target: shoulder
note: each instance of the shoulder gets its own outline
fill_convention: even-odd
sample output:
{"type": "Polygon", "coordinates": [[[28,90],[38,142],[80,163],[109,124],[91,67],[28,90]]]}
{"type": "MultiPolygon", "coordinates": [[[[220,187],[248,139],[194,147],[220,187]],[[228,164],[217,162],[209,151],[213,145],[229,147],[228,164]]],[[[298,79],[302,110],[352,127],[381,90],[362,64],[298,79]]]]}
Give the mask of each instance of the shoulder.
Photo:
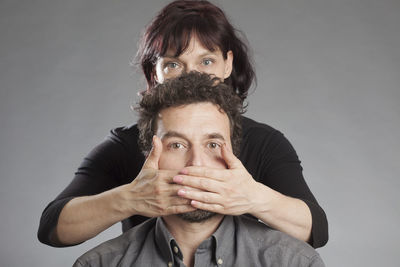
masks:
{"type": "Polygon", "coordinates": [[[244,216],[237,216],[235,220],[241,233],[246,235],[247,242],[252,243],[256,250],[259,258],[264,258],[274,262],[281,266],[286,266],[288,262],[290,266],[309,266],[318,263],[322,263],[322,264],[315,266],[323,266],[322,261],[317,251],[308,244],[307,243],[294,238],[282,232],[273,229],[255,219],[244,216]]]}
{"type": "MultiPolygon", "coordinates": [[[[144,156],[139,147],[138,142],[139,135],[139,131],[136,124],[133,125],[115,128],[111,130],[106,142],[110,143],[109,144],[110,150],[113,150],[116,155],[115,158],[123,162],[126,162],[127,168],[130,169],[135,165],[135,170],[138,169],[139,171],[144,161],[144,156]]],[[[130,175],[134,175],[131,172],[130,175]]]]}
{"type": "Polygon", "coordinates": [[[77,259],[74,266],[114,266],[115,261],[119,261],[124,258],[127,254],[132,255],[136,254],[142,248],[143,244],[153,232],[152,231],[154,228],[156,222],[156,218],[152,218],[137,226],[117,237],[113,239],[107,241],[90,250],[81,256],[77,259]]]}
{"type": "Polygon", "coordinates": [[[261,144],[279,144],[283,142],[288,142],[283,133],[269,125],[255,121],[249,118],[242,116],[242,140],[244,144],[251,145],[255,145],[260,147],[261,144]]]}
{"type": "Polygon", "coordinates": [[[130,126],[120,127],[112,129],[107,137],[99,144],[91,150],[82,163],[78,172],[81,173],[85,173],[90,172],[90,174],[101,171],[110,177],[119,179],[124,182],[137,174],[141,167],[144,161],[144,155],[142,154],[137,142],[138,138],[138,130],[135,124],[130,126]]]}
{"type": "Polygon", "coordinates": [[[280,161],[287,162],[297,162],[298,160],[297,154],[290,142],[280,131],[266,124],[260,123],[246,117],[242,117],[242,136],[240,157],[239,158],[249,171],[254,175],[260,175],[259,171],[268,172],[270,167],[273,167],[280,163],[280,161]],[[272,163],[276,162],[276,164],[272,163]]]}
{"type": "Polygon", "coordinates": [[[243,116],[242,117],[242,129],[244,134],[251,133],[255,131],[260,131],[266,133],[273,133],[277,130],[270,126],[266,124],[258,122],[247,117],[243,116]]]}
{"type": "Polygon", "coordinates": [[[139,135],[139,132],[136,124],[132,124],[132,125],[120,127],[115,128],[110,131],[110,135],[107,138],[115,142],[132,143],[136,144],[137,143],[137,139],[139,135]]]}
{"type": "Polygon", "coordinates": [[[138,145],[137,144],[138,134],[138,130],[136,125],[132,125],[130,126],[120,127],[112,129],[102,142],[93,149],[90,154],[89,157],[92,155],[107,155],[107,156],[115,154],[121,154],[121,149],[128,150],[137,150],[138,145]]]}

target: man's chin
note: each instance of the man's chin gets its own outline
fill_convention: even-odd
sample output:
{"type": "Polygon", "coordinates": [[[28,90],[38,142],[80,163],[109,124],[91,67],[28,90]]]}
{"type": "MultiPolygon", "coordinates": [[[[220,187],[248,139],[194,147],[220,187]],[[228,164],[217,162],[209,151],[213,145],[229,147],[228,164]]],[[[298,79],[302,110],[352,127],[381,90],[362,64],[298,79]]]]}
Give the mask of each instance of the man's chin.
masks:
{"type": "Polygon", "coordinates": [[[197,210],[193,211],[184,213],[177,214],[178,217],[186,221],[196,223],[205,221],[211,218],[216,215],[216,213],[208,211],[202,210],[197,210]]]}

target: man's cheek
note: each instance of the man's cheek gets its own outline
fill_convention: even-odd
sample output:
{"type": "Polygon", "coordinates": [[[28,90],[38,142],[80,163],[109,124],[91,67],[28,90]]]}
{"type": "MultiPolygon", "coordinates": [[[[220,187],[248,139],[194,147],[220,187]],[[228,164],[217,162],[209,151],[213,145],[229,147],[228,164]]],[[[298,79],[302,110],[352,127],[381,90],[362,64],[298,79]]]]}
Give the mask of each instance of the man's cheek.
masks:
{"type": "Polygon", "coordinates": [[[185,167],[185,163],[183,158],[181,157],[183,156],[176,155],[179,153],[169,153],[163,152],[159,160],[159,169],[176,170],[180,170],[185,167]]]}
{"type": "Polygon", "coordinates": [[[212,162],[213,163],[211,167],[219,169],[227,169],[228,167],[224,159],[220,156],[215,156],[212,162]]]}

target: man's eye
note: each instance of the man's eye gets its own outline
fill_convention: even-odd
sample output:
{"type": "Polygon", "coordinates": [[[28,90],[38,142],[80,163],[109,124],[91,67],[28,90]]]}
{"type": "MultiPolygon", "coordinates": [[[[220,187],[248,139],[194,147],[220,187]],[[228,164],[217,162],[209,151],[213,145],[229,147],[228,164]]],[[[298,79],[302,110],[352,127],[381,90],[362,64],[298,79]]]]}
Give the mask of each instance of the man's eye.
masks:
{"type": "Polygon", "coordinates": [[[175,149],[180,149],[184,148],[183,144],[179,143],[173,143],[169,145],[170,148],[175,149]]]}
{"type": "Polygon", "coordinates": [[[212,142],[208,144],[208,148],[213,149],[215,149],[220,148],[220,144],[213,142],[212,142]]]}

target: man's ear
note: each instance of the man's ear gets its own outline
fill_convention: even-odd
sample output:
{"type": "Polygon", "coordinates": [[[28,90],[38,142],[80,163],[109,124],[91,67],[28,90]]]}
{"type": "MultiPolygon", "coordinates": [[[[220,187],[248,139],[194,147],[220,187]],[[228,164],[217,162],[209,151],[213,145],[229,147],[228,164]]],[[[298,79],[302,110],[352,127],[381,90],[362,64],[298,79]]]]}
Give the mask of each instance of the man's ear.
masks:
{"type": "Polygon", "coordinates": [[[227,53],[225,62],[225,66],[224,79],[227,79],[231,75],[233,66],[233,58],[234,56],[232,51],[230,49],[227,53]]]}

